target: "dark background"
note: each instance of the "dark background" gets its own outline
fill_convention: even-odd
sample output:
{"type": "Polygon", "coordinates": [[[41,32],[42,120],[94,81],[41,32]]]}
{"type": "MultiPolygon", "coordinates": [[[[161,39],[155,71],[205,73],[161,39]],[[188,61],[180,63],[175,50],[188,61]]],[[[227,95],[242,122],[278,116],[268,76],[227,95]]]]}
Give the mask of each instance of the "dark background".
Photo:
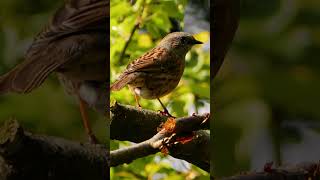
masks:
{"type": "Polygon", "coordinates": [[[280,164],[293,164],[308,161],[318,161],[320,157],[319,153],[320,149],[320,126],[319,122],[320,118],[319,104],[320,96],[319,52],[320,48],[320,1],[314,0],[273,0],[267,1],[241,0],[241,14],[239,27],[231,48],[228,53],[223,66],[214,82],[212,100],[215,106],[213,136],[214,152],[213,157],[214,175],[219,177],[233,175],[245,171],[262,170],[265,163],[273,161],[275,165],[280,164]]]}

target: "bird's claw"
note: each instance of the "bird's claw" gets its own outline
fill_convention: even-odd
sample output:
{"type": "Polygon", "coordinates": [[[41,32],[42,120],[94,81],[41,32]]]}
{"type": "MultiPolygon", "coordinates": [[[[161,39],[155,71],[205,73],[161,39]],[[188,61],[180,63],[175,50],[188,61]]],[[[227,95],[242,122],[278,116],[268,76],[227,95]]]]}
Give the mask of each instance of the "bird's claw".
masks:
{"type": "Polygon", "coordinates": [[[158,110],[158,113],[164,116],[170,117],[173,118],[177,118],[173,116],[165,109],[164,111],[158,110]]]}

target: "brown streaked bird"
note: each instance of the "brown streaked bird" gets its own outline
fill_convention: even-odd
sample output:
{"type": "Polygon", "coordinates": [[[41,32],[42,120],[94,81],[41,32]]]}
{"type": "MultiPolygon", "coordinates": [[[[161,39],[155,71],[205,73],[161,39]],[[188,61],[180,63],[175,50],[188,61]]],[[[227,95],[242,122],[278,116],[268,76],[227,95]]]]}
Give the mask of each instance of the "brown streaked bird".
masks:
{"type": "Polygon", "coordinates": [[[28,93],[41,85],[51,72],[56,72],[67,92],[76,96],[79,100],[81,114],[84,126],[91,142],[97,142],[97,141],[90,127],[86,110],[87,106],[91,106],[97,109],[102,105],[98,103],[103,98],[107,99],[107,85],[109,80],[107,70],[109,66],[107,62],[109,45],[108,44],[108,34],[109,0],[68,0],[63,7],[57,11],[48,25],[37,35],[32,44],[26,53],[24,61],[19,64],[6,74],[0,77],[0,94],[11,92],[20,93],[28,93]]]}
{"type": "Polygon", "coordinates": [[[160,98],[166,95],[176,88],[182,76],[185,65],[185,56],[194,44],[203,44],[194,38],[191,34],[184,32],[175,32],[169,34],[163,38],[157,46],[129,64],[125,70],[113,84],[111,85],[110,90],[114,91],[118,91],[127,85],[134,93],[137,104],[137,106],[141,107],[139,103],[139,97],[147,99],[157,99],[165,110],[162,113],[168,116],[173,117],[168,111],[164,105],[160,100],[160,98]]]}

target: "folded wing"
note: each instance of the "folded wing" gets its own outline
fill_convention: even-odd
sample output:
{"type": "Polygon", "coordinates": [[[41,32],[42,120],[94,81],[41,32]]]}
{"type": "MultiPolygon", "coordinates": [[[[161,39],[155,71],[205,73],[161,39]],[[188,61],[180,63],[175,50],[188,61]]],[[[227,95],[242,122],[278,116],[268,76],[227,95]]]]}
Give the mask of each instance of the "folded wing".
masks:
{"type": "Polygon", "coordinates": [[[65,6],[58,10],[51,21],[37,36],[25,55],[25,60],[10,71],[4,75],[0,77],[0,94],[8,92],[27,93],[40,86],[50,73],[69,61],[73,59],[81,57],[81,44],[74,43],[67,39],[74,35],[83,34],[87,32],[96,32],[107,33],[107,21],[109,14],[108,10],[109,2],[108,0],[71,0],[66,2],[65,6]]]}

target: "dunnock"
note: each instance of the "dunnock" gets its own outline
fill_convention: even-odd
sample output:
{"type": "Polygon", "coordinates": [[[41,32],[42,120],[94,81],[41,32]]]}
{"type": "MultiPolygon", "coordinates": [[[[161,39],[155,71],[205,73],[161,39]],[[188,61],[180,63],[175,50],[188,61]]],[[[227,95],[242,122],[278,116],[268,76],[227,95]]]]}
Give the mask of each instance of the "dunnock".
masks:
{"type": "Polygon", "coordinates": [[[7,92],[28,93],[40,86],[50,73],[55,72],[57,73],[62,83],[70,94],[76,95],[79,99],[80,105],[80,109],[85,129],[91,141],[96,143],[96,139],[90,127],[86,110],[86,106],[90,105],[94,106],[102,92],[107,93],[107,82],[109,81],[107,70],[110,66],[107,62],[108,54],[108,34],[109,0],[68,0],[65,5],[56,12],[53,18],[47,26],[37,35],[32,44],[26,53],[25,60],[6,74],[0,77],[0,95],[7,92]],[[86,94],[88,89],[96,94],[92,98],[88,98],[86,94]]]}
{"type": "Polygon", "coordinates": [[[110,90],[115,91],[121,90],[124,86],[128,85],[130,89],[134,92],[137,104],[140,107],[138,96],[147,99],[157,99],[164,109],[164,114],[172,117],[166,108],[160,100],[160,97],[166,95],[176,88],[180,80],[184,70],[185,64],[185,56],[194,44],[203,44],[194,38],[191,34],[184,32],[175,32],[169,34],[161,40],[159,44],[154,48],[129,64],[123,73],[119,76],[118,80],[111,85],[110,90]]]}

